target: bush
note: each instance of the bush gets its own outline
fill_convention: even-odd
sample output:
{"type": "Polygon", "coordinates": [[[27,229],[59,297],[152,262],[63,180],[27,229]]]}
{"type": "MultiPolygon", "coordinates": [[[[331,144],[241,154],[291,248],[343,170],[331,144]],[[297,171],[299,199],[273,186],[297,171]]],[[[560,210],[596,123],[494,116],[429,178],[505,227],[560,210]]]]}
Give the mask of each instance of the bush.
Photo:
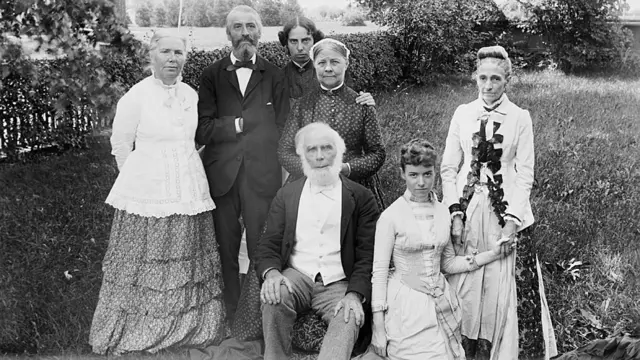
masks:
{"type": "Polygon", "coordinates": [[[281,13],[283,9],[283,3],[279,1],[275,0],[262,0],[257,6],[256,8],[262,20],[264,26],[282,26],[281,13]]]}
{"type": "Polygon", "coordinates": [[[151,26],[154,15],[154,9],[153,4],[149,2],[145,2],[137,8],[135,16],[137,25],[142,27],[146,27],[151,26]]]}
{"type": "Polygon", "coordinates": [[[439,74],[456,73],[471,73],[476,46],[497,41],[496,33],[477,31],[476,27],[484,18],[489,18],[500,11],[495,5],[487,5],[487,1],[477,0],[469,1],[459,0],[453,1],[425,0],[417,3],[410,0],[361,0],[370,7],[373,20],[383,26],[388,26],[388,31],[396,37],[397,56],[403,65],[402,78],[419,83],[425,83],[439,74]]]}
{"type": "Polygon", "coordinates": [[[282,23],[286,23],[289,20],[300,16],[304,16],[303,11],[297,0],[285,0],[281,2],[283,4],[281,9],[280,16],[282,23]]]}
{"type": "MultiPolygon", "coordinates": [[[[66,103],[64,111],[60,111],[56,99],[51,96],[51,87],[46,83],[35,83],[15,72],[4,80],[0,106],[0,139],[4,153],[13,161],[19,158],[21,149],[36,149],[54,145],[63,148],[84,146],[84,137],[94,129],[110,126],[117,102],[124,93],[135,84],[150,74],[146,69],[147,50],[139,41],[132,40],[127,49],[103,48],[98,70],[106,76],[101,80],[109,92],[94,93],[88,89],[77,94],[81,100],[73,103],[66,103]]],[[[347,76],[349,85],[357,91],[363,90],[370,91],[388,89],[395,86],[401,74],[401,67],[393,49],[394,38],[383,32],[332,36],[348,45],[351,50],[351,58],[347,76]]],[[[183,70],[183,81],[197,90],[201,73],[207,67],[230,53],[231,48],[227,46],[213,51],[191,50],[183,70]]],[[[32,61],[36,73],[45,74],[53,78],[65,76],[69,65],[67,59],[32,61]]],[[[259,44],[259,53],[270,62],[279,67],[285,66],[289,59],[279,41],[259,44]]]]}
{"type": "Polygon", "coordinates": [[[11,51],[0,51],[3,63],[0,111],[0,137],[3,152],[10,158],[16,158],[20,153],[21,148],[35,148],[53,144],[63,147],[83,145],[83,135],[104,119],[111,117],[115,102],[122,94],[120,83],[109,81],[110,75],[104,69],[105,59],[112,52],[135,53],[139,47],[131,34],[127,34],[111,3],[98,0],[82,2],[63,0],[52,2],[39,2],[37,6],[12,6],[11,2],[0,5],[0,36],[4,45],[9,34],[18,38],[22,36],[46,46],[58,49],[59,59],[43,61],[30,61],[20,47],[5,47],[11,51]],[[16,18],[24,19],[17,23],[16,18]]]}
{"type": "Polygon", "coordinates": [[[351,11],[344,14],[342,20],[342,25],[345,26],[366,26],[365,19],[366,21],[366,19],[365,15],[358,11],[351,11]]]}
{"type": "MultiPolygon", "coordinates": [[[[363,33],[331,36],[342,42],[351,50],[351,57],[348,72],[348,77],[351,81],[349,85],[357,91],[364,90],[370,91],[387,89],[396,85],[401,72],[401,65],[394,56],[393,37],[383,32],[363,33]]],[[[183,72],[183,81],[197,90],[199,85],[199,77],[203,70],[214,62],[230,53],[230,47],[210,51],[196,50],[190,51],[183,72]]],[[[259,54],[278,67],[284,67],[289,60],[283,48],[279,42],[259,43],[259,54]]]]}
{"type": "Polygon", "coordinates": [[[523,2],[529,18],[523,25],[526,30],[534,34],[540,34],[547,38],[547,45],[551,54],[561,70],[568,72],[610,69],[617,69],[622,67],[624,56],[631,47],[633,36],[628,29],[623,29],[619,19],[625,9],[626,1],[616,0],[593,1],[589,0],[544,0],[533,3],[523,2]]]}

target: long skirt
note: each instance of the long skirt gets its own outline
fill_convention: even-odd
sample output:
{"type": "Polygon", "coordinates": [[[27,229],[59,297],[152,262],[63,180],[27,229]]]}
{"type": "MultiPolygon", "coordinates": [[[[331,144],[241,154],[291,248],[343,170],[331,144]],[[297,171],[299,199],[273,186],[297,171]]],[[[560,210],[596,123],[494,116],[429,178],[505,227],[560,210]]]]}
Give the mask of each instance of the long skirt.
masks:
{"type": "Polygon", "coordinates": [[[103,280],[96,310],[94,314],[89,341],[96,353],[117,355],[129,352],[145,351],[154,353],[162,349],[173,347],[203,347],[218,343],[223,340],[225,312],[223,298],[220,258],[215,241],[213,219],[210,211],[191,216],[177,214],[162,218],[144,217],[116,209],[108,247],[103,263],[103,280]]]}
{"type": "MultiPolygon", "coordinates": [[[[518,250],[504,258],[486,265],[476,271],[453,275],[448,278],[451,285],[457,290],[463,311],[462,330],[463,346],[468,359],[506,360],[531,357],[536,358],[540,356],[547,359],[555,355],[555,340],[539,270],[536,272],[536,260],[531,250],[530,237],[519,235],[518,250]],[[519,336],[518,317],[527,314],[521,323],[519,336]]],[[[481,191],[474,194],[467,210],[467,218],[463,238],[463,245],[456,245],[457,255],[469,255],[489,250],[500,239],[502,229],[485,192],[481,191]]]]}
{"type": "Polygon", "coordinates": [[[398,279],[393,277],[389,279],[387,293],[388,311],[385,315],[385,327],[388,343],[387,347],[388,359],[393,360],[464,359],[464,352],[459,341],[451,341],[444,328],[451,328],[450,323],[459,324],[461,314],[457,296],[450,290],[448,284],[441,296],[443,301],[440,305],[432,296],[415,290],[405,285],[398,279]],[[443,304],[447,306],[442,306],[444,313],[438,314],[437,307],[443,304]],[[444,319],[450,319],[443,323],[444,319]]]}

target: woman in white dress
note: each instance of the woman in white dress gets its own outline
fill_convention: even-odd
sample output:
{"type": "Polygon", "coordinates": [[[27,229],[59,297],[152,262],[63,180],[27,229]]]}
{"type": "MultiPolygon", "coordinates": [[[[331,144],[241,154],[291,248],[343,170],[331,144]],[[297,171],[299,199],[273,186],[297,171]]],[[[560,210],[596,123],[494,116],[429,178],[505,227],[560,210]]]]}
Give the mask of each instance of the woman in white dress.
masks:
{"type": "Polygon", "coordinates": [[[377,222],[375,240],[372,285],[373,336],[370,350],[362,358],[374,360],[377,356],[392,360],[465,359],[460,333],[461,311],[455,289],[450,287],[443,273],[455,273],[471,271],[503,257],[500,240],[491,250],[468,256],[456,256],[450,237],[450,217],[447,207],[438,201],[432,189],[436,175],[435,169],[437,154],[431,144],[425,140],[415,139],[402,146],[400,153],[400,170],[407,187],[405,193],[384,211],[377,222]],[[389,267],[392,258],[396,270],[389,276],[389,267]]]}
{"type": "Polygon", "coordinates": [[[220,258],[215,244],[212,211],[215,207],[211,198],[203,166],[195,147],[194,137],[197,124],[197,93],[189,86],[181,82],[181,72],[186,56],[186,40],[157,32],[150,41],[150,60],[153,74],[133,86],[118,102],[111,138],[112,150],[120,172],[106,202],[116,209],[108,247],[103,263],[104,274],[98,303],[93,319],[89,341],[95,353],[116,355],[129,352],[144,351],[153,353],[166,348],[180,346],[205,346],[222,341],[225,311],[222,298],[220,258]]]}
{"type": "Polygon", "coordinates": [[[478,98],[472,102],[458,106],[451,121],[441,167],[444,202],[450,211],[452,219],[452,233],[457,254],[471,254],[494,247],[498,239],[509,238],[504,246],[508,256],[477,271],[452,276],[448,279],[459,295],[463,314],[462,332],[463,344],[468,359],[509,360],[526,357],[548,359],[556,355],[555,339],[533,242],[528,233],[534,220],[529,198],[534,179],[534,141],[532,121],[529,112],[512,103],[505,92],[511,75],[511,62],[505,49],[499,46],[480,48],[477,55],[476,79],[478,88],[478,98]],[[517,241],[517,256],[513,249],[517,241]]]}

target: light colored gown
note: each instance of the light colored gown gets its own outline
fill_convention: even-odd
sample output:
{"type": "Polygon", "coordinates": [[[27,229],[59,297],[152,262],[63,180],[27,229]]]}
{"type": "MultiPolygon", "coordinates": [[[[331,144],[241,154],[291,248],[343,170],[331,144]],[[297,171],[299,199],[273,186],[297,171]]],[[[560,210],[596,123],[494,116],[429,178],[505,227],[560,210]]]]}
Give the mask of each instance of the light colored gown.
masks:
{"type": "MultiPolygon", "coordinates": [[[[502,179],[503,200],[508,203],[501,215],[510,214],[521,220],[517,227],[518,232],[530,226],[534,221],[529,198],[534,179],[534,147],[532,122],[529,112],[514,105],[504,93],[497,107],[491,111],[484,108],[482,98],[458,107],[451,122],[441,166],[441,175],[443,183],[444,204],[448,207],[459,203],[467,183],[473,157],[474,133],[480,133],[481,119],[486,119],[486,139],[491,139],[495,134],[502,137],[502,142],[493,146],[503,152],[498,161],[499,170],[494,172],[484,163],[480,169],[479,183],[473,189],[473,194],[465,211],[467,216],[463,236],[463,246],[456,246],[456,254],[472,254],[490,249],[502,236],[502,230],[486,185],[487,179],[502,179]]],[[[463,313],[462,334],[465,341],[478,341],[478,355],[487,356],[492,360],[502,359],[509,360],[518,358],[519,352],[516,276],[516,250],[504,259],[488,264],[477,271],[453,275],[448,279],[459,295],[463,313]]],[[[536,340],[546,359],[556,354],[555,339],[539,271],[539,287],[536,291],[540,298],[531,300],[539,304],[540,311],[536,314],[540,325],[540,339],[536,340]]],[[[517,247],[532,246],[521,242],[517,247]]]]}
{"type": "MultiPolygon", "coordinates": [[[[449,285],[443,273],[454,273],[470,271],[478,269],[476,261],[455,255],[453,245],[450,239],[450,216],[446,206],[435,200],[432,207],[427,203],[419,203],[410,200],[410,193],[407,189],[404,195],[397,200],[383,212],[377,224],[376,231],[373,270],[372,311],[385,310],[385,327],[388,343],[387,350],[389,359],[395,360],[454,359],[465,359],[464,351],[461,345],[460,325],[462,314],[455,288],[449,285]],[[395,266],[395,270],[389,277],[389,265],[391,257],[395,266]]],[[[479,256],[494,256],[488,252],[479,256]]],[[[374,357],[362,357],[368,359],[374,357]]]]}

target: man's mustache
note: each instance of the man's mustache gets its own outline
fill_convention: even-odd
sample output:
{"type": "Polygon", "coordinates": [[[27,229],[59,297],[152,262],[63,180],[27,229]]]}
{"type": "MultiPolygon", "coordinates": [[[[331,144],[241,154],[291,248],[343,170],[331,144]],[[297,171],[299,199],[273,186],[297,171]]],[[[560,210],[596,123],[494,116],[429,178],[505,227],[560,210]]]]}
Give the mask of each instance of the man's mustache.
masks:
{"type": "Polygon", "coordinates": [[[251,44],[255,46],[256,44],[256,40],[252,38],[252,37],[248,35],[243,35],[241,39],[238,40],[238,44],[239,43],[243,41],[249,42],[251,44]]]}

